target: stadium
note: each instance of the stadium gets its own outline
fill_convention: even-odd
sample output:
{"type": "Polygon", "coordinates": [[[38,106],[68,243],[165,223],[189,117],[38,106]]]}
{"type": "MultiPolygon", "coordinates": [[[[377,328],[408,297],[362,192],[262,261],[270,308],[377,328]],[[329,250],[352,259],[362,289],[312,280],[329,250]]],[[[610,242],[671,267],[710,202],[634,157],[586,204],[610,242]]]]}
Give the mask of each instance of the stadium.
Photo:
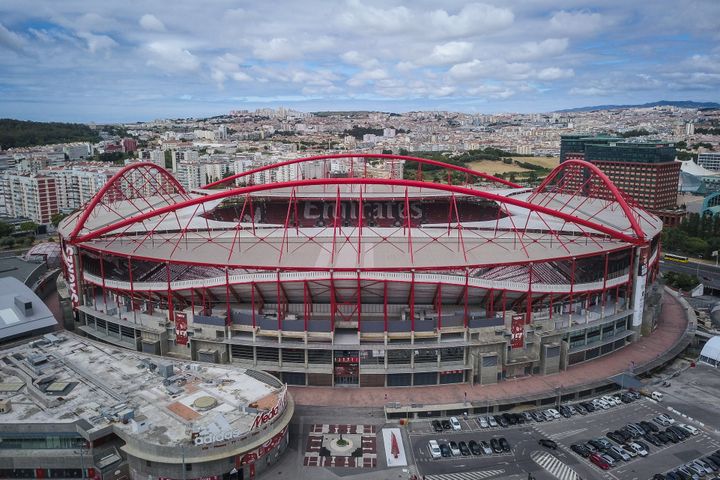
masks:
{"type": "Polygon", "coordinates": [[[114,176],[86,207],[65,219],[59,227],[64,263],[78,330],[95,339],[142,352],[266,370],[290,385],[327,386],[413,386],[457,383],[488,384],[521,376],[550,374],[627,347],[645,331],[652,331],[652,315],[644,315],[646,289],[658,275],[660,220],[636,206],[593,165],[576,159],[561,163],[538,187],[530,188],[456,165],[410,156],[348,153],[295,159],[246,171],[188,193],[165,169],[149,163],[133,163],[114,176]]]}

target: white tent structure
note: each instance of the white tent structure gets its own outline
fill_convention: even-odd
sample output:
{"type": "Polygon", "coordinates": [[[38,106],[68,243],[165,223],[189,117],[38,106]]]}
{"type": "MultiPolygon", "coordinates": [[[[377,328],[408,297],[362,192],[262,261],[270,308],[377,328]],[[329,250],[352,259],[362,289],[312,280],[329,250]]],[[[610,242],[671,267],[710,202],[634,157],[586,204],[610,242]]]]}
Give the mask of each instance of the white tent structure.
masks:
{"type": "Polygon", "coordinates": [[[701,352],[699,361],[716,367],[720,365],[720,336],[715,336],[710,338],[704,346],[701,352]]]}

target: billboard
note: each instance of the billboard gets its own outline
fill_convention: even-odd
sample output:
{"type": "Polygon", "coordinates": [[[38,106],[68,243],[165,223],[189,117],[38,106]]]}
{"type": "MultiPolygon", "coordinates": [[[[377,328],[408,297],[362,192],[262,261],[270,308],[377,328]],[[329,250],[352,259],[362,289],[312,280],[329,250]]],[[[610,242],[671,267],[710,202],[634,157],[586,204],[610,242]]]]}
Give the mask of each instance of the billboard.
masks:
{"type": "Polygon", "coordinates": [[[187,314],[183,312],[175,312],[175,332],[176,336],[175,343],[179,345],[187,345],[188,341],[187,326],[187,314]]]}
{"type": "Polygon", "coordinates": [[[524,315],[520,314],[512,315],[511,324],[511,348],[524,348],[524,315]]]}
{"type": "Polygon", "coordinates": [[[65,269],[65,275],[72,305],[73,308],[77,308],[79,304],[78,281],[75,265],[75,250],[73,246],[66,244],[62,244],[62,257],[65,269]]]}

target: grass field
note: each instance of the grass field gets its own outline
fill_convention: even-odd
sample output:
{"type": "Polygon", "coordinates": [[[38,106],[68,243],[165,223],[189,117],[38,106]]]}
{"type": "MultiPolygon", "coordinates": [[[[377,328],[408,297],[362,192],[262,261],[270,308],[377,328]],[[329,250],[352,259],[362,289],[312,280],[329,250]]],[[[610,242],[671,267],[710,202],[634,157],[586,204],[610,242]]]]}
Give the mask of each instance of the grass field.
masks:
{"type": "MultiPolygon", "coordinates": [[[[531,171],[514,164],[511,165],[498,161],[483,160],[469,163],[467,167],[476,170],[493,175],[501,173],[523,173],[531,171]]],[[[513,157],[513,160],[517,160],[523,162],[531,163],[542,167],[551,169],[557,166],[560,161],[554,157],[513,157]]]]}

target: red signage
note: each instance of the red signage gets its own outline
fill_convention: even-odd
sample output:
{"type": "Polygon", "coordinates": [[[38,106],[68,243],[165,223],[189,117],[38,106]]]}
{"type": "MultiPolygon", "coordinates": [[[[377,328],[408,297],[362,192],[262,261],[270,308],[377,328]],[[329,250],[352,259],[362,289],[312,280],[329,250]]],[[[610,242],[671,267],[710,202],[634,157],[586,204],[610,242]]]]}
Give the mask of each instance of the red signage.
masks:
{"type": "Polygon", "coordinates": [[[261,446],[254,450],[245,454],[240,460],[238,467],[249,464],[252,466],[256,461],[274,449],[282,440],[287,433],[288,427],[286,427],[271,439],[262,444],[261,446]]]}
{"type": "Polygon", "coordinates": [[[258,428],[271,420],[283,412],[285,408],[286,402],[287,390],[287,386],[285,385],[278,394],[278,400],[275,405],[271,410],[261,413],[257,414],[251,427],[251,430],[258,428]]]}
{"type": "Polygon", "coordinates": [[[511,348],[524,348],[524,314],[512,315],[511,326],[511,348]]]}
{"type": "Polygon", "coordinates": [[[175,342],[179,345],[186,345],[188,342],[187,325],[187,314],[183,312],[175,312],[175,329],[176,337],[175,342]]]}

